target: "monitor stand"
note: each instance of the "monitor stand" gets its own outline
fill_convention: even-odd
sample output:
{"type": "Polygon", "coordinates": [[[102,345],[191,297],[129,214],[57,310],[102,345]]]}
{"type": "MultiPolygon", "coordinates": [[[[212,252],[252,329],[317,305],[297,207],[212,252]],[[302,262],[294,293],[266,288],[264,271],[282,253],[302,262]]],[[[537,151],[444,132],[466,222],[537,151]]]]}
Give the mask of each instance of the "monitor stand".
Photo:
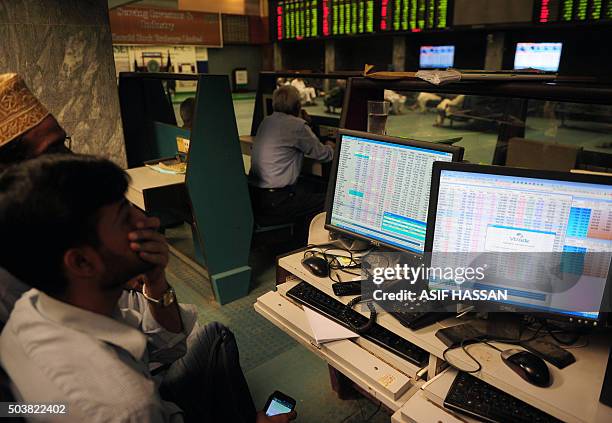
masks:
{"type": "Polygon", "coordinates": [[[351,251],[353,253],[357,253],[369,251],[372,247],[371,243],[367,241],[355,239],[349,237],[339,236],[335,239],[326,244],[330,247],[335,247],[337,248],[351,251]]]}
{"type": "Polygon", "coordinates": [[[522,324],[523,316],[517,313],[497,312],[489,312],[485,320],[483,321],[484,325],[484,330],[486,334],[499,339],[519,339],[522,324]]]}

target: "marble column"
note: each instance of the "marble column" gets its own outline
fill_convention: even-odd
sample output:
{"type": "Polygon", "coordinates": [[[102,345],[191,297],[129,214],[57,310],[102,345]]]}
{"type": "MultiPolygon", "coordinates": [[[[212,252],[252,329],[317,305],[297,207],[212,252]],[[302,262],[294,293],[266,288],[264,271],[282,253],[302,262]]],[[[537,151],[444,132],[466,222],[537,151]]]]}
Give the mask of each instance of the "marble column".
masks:
{"type": "Polygon", "coordinates": [[[273,56],[274,70],[277,71],[284,70],[283,65],[282,47],[280,43],[276,41],[273,45],[273,56]]]}
{"type": "Polygon", "coordinates": [[[492,33],[487,35],[487,41],[485,63],[485,70],[502,70],[505,36],[504,32],[498,32],[496,33],[492,33]]]}
{"type": "Polygon", "coordinates": [[[12,0],[0,2],[0,73],[13,72],[20,73],[30,88],[73,138],[72,146],[75,152],[100,155],[108,158],[122,166],[126,165],[124,144],[115,73],[107,0],[12,0]]]}
{"type": "Polygon", "coordinates": [[[393,70],[397,72],[405,71],[406,53],[406,36],[397,36],[393,38],[393,43],[392,60],[393,70]]]}

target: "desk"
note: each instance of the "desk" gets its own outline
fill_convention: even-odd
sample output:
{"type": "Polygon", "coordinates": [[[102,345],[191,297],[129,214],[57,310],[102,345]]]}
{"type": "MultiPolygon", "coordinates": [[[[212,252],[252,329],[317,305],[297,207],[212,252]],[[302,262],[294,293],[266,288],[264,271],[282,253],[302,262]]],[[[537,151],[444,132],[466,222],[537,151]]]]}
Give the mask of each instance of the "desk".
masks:
{"type": "MultiPolygon", "coordinates": [[[[484,344],[476,344],[468,347],[470,351],[481,363],[483,368],[475,376],[529,404],[567,422],[595,423],[612,421],[612,408],[598,402],[608,356],[610,341],[598,335],[591,335],[588,347],[572,349],[576,362],[562,370],[549,366],[554,383],[548,388],[539,388],[524,381],[502,362],[499,352],[484,344]]],[[[434,334],[438,329],[466,322],[451,318],[416,331],[405,328],[389,314],[380,313],[377,320],[379,324],[429,352],[428,382],[424,383],[416,377],[420,369],[402,359],[362,338],[358,338],[356,342],[345,340],[340,342],[350,342],[397,371],[392,377],[408,377],[411,388],[406,392],[414,394],[409,397],[405,394],[394,400],[382,401],[394,412],[393,422],[421,422],[433,420],[419,418],[416,412],[412,416],[410,411],[415,403],[434,402],[426,405],[440,407],[454,377],[454,371],[442,371],[442,354],[446,347],[434,334]],[[423,396],[412,399],[418,392],[423,396]],[[441,399],[437,403],[431,399],[441,399]]],[[[303,251],[279,258],[277,272],[277,291],[268,293],[258,299],[255,309],[297,340],[293,324],[304,317],[298,317],[301,307],[286,297],[285,293],[300,280],[306,281],[329,295],[333,295],[331,279],[314,277],[301,264],[303,251]],[[285,313],[275,309],[280,302],[286,310],[291,306],[292,313],[285,313]]],[[[357,365],[352,368],[336,367],[337,361],[351,362],[351,357],[334,358],[330,352],[321,347],[316,353],[363,388],[363,365],[357,365]]],[[[464,368],[473,368],[474,364],[459,348],[448,353],[447,357],[455,364],[464,368]]],[[[366,384],[365,389],[380,399],[385,391],[375,384],[366,384]]],[[[302,344],[309,344],[312,340],[308,327],[300,333],[302,344]]],[[[500,349],[514,348],[507,344],[495,343],[500,349]]],[[[345,304],[354,297],[337,298],[345,304]]],[[[432,421],[453,421],[454,417],[432,421]]],[[[453,413],[441,409],[441,413],[453,413]]],[[[461,421],[470,421],[461,416],[461,421]]]]}
{"type": "Polygon", "coordinates": [[[184,202],[186,200],[185,183],[185,175],[166,174],[151,169],[145,166],[126,170],[131,179],[126,194],[126,199],[144,211],[152,211],[177,207],[182,209],[189,204],[184,202]]]}

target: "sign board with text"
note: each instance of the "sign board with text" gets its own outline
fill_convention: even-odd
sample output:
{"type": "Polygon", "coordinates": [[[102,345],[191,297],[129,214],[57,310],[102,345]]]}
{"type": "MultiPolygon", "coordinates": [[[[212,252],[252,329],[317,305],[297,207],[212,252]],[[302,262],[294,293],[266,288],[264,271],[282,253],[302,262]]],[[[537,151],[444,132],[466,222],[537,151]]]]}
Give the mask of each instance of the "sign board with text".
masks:
{"type": "Polygon", "coordinates": [[[222,47],[221,22],[219,13],[209,13],[135,7],[120,7],[109,11],[113,44],[121,44],[192,45],[197,45],[215,47],[222,47]]]}

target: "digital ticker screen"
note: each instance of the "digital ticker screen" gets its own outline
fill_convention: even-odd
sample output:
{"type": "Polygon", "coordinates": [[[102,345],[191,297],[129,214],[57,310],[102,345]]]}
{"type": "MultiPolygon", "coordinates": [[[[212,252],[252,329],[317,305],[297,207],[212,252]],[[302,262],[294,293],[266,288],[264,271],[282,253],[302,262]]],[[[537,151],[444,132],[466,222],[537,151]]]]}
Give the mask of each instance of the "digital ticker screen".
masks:
{"type": "Polygon", "coordinates": [[[418,32],[424,30],[446,29],[450,24],[448,19],[449,13],[449,0],[381,0],[380,17],[380,31],[407,31],[418,32]]]}
{"type": "Polygon", "coordinates": [[[541,24],[546,24],[555,23],[559,24],[566,23],[592,23],[600,21],[612,20],[612,0],[536,0],[535,5],[535,22],[541,24]]]}
{"type": "Polygon", "coordinates": [[[276,27],[275,36],[277,40],[285,40],[310,38],[319,36],[319,0],[279,0],[274,7],[276,16],[275,19],[276,27]]]}
{"type": "Polygon", "coordinates": [[[322,24],[322,30],[323,36],[353,35],[370,33],[374,33],[374,0],[321,0],[323,9],[322,14],[323,19],[322,24]]]}

